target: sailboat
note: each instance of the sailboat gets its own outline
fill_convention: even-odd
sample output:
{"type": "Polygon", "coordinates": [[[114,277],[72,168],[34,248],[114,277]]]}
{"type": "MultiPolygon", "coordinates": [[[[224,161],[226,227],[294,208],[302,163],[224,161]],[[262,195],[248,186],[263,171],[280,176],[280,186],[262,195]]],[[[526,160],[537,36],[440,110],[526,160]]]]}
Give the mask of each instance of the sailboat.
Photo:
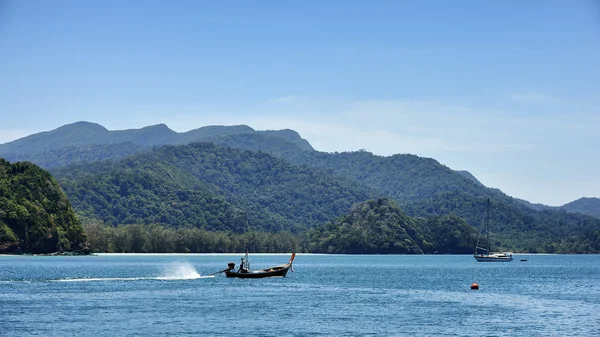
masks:
{"type": "Polygon", "coordinates": [[[479,262],[508,262],[513,261],[512,254],[508,253],[491,253],[490,245],[489,232],[489,223],[490,217],[489,215],[490,201],[488,197],[487,201],[486,214],[485,235],[486,247],[480,247],[480,241],[484,228],[482,228],[479,234],[474,254],[474,258],[479,262]]]}

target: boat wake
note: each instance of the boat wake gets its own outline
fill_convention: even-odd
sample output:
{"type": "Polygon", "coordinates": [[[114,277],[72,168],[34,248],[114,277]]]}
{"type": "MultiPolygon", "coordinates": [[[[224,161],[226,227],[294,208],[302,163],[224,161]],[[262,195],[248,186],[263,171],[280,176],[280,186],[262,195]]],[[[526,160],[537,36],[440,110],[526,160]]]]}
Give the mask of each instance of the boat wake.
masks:
{"type": "Polygon", "coordinates": [[[203,278],[195,269],[191,264],[187,263],[180,263],[174,264],[169,266],[165,271],[164,275],[156,279],[163,280],[186,280],[203,278]]]}
{"type": "Polygon", "coordinates": [[[151,280],[173,281],[174,280],[190,280],[208,278],[214,278],[214,275],[205,276],[201,276],[191,264],[187,263],[179,263],[177,264],[169,265],[165,270],[162,275],[158,276],[144,277],[119,277],[97,278],[90,277],[88,278],[68,278],[53,280],[49,280],[52,282],[81,282],[104,281],[128,281],[151,280]]]}

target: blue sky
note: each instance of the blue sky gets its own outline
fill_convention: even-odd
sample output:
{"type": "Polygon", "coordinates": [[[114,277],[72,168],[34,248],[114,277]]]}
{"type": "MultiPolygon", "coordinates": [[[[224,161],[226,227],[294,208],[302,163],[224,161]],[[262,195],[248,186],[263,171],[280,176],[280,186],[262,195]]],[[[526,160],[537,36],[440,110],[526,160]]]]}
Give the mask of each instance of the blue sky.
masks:
{"type": "Polygon", "coordinates": [[[180,132],[208,125],[246,124],[258,130],[291,128],[297,131],[318,150],[331,152],[364,149],[380,155],[411,153],[435,159],[451,168],[470,171],[487,186],[498,188],[512,196],[555,206],[583,197],[600,196],[600,1],[460,1],[254,1],[70,1],[0,0],[0,144],[80,120],[95,122],[113,130],[163,123],[180,132]]]}

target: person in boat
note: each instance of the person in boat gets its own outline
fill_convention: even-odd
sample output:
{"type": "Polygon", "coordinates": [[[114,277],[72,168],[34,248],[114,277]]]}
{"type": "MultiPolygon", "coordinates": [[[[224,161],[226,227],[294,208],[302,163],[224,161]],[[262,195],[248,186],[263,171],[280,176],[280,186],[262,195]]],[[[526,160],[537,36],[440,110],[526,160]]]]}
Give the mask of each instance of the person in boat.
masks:
{"type": "Polygon", "coordinates": [[[242,256],[240,266],[238,270],[238,272],[243,273],[247,272],[247,271],[244,265],[244,259],[242,256]]]}

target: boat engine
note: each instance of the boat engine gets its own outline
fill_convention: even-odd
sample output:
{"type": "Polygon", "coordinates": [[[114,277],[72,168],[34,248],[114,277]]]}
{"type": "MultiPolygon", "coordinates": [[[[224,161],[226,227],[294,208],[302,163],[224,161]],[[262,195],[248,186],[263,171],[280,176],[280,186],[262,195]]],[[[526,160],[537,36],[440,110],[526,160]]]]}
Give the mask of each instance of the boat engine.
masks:
{"type": "Polygon", "coordinates": [[[235,270],[235,263],[233,262],[229,262],[228,265],[228,270],[235,270]]]}

